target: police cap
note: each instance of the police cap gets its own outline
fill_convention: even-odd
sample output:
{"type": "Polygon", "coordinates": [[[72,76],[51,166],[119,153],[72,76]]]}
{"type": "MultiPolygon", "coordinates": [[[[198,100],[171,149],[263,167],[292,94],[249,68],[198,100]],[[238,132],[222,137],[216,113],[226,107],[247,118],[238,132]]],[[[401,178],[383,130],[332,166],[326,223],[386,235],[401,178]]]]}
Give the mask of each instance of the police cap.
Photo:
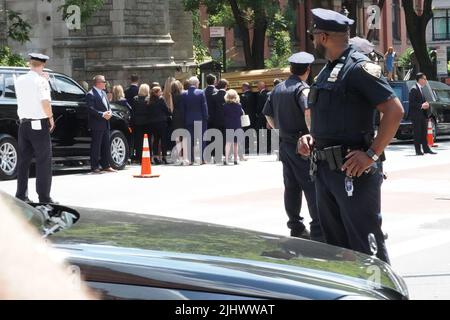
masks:
{"type": "Polygon", "coordinates": [[[293,64],[311,64],[313,61],[314,63],[314,56],[306,52],[298,52],[289,57],[288,62],[292,63],[293,64]]]}
{"type": "Polygon", "coordinates": [[[31,60],[35,60],[45,63],[48,59],[49,61],[49,57],[45,55],[38,53],[29,53],[28,56],[29,56],[31,60]]]}
{"type": "Polygon", "coordinates": [[[313,29],[318,29],[326,31],[341,32],[345,32],[349,29],[347,28],[354,23],[354,20],[350,19],[344,15],[334,11],[321,8],[311,9],[313,16],[313,29]]]}

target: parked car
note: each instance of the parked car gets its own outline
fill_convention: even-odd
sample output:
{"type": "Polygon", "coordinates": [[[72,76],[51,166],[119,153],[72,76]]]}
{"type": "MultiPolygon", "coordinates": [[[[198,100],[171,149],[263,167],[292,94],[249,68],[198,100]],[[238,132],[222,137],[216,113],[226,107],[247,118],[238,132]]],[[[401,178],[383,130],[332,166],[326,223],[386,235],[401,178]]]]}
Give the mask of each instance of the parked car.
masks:
{"type": "MultiPolygon", "coordinates": [[[[441,82],[433,81],[428,81],[428,85],[424,88],[423,92],[427,100],[430,104],[432,115],[431,121],[432,119],[433,134],[435,139],[438,135],[446,135],[450,134],[450,86],[441,82]]],[[[391,86],[402,103],[405,110],[405,114],[396,135],[396,138],[402,140],[413,138],[413,131],[412,122],[409,115],[409,92],[416,83],[416,81],[397,81],[389,82],[391,86]]]]}
{"type": "Polygon", "coordinates": [[[64,254],[68,263],[78,269],[86,283],[104,299],[203,299],[376,299],[408,299],[408,290],[402,278],[394,272],[390,266],[378,259],[361,253],[312,241],[199,222],[142,214],[84,208],[69,208],[58,205],[27,204],[0,191],[0,199],[11,208],[21,213],[64,254]]]}
{"type": "MultiPolygon", "coordinates": [[[[54,162],[80,161],[89,160],[91,138],[88,128],[88,113],[85,99],[86,91],[76,82],[66,75],[46,70],[49,74],[52,99],[52,106],[56,127],[51,136],[54,162]]],[[[18,126],[17,105],[14,83],[15,78],[27,72],[28,68],[10,67],[0,67],[0,180],[13,179],[16,175],[18,149],[17,148],[18,126]]],[[[116,104],[110,104],[114,115],[111,119],[110,159],[112,167],[116,169],[123,169],[129,160],[131,135],[129,129],[130,113],[127,108],[116,104]]]]}

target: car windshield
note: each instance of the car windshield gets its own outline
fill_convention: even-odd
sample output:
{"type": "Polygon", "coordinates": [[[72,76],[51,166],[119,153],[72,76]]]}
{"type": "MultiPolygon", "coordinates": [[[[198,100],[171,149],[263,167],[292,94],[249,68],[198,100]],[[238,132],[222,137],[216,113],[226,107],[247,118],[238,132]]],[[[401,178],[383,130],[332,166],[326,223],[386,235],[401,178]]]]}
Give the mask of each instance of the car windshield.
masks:
{"type": "Polygon", "coordinates": [[[435,90],[435,92],[439,100],[446,103],[450,103],[450,90],[435,90]]]}
{"type": "Polygon", "coordinates": [[[38,229],[41,229],[43,222],[43,217],[40,212],[27,204],[12,197],[6,195],[0,192],[0,201],[4,202],[11,210],[13,212],[22,216],[34,226],[38,229]]]}

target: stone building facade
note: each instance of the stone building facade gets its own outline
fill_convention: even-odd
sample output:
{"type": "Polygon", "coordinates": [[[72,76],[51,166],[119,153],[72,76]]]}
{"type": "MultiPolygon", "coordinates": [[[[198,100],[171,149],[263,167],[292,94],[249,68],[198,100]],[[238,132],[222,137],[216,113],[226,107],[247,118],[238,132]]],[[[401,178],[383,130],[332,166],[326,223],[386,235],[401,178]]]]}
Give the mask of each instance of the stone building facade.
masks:
{"type": "Polygon", "coordinates": [[[195,68],[193,60],[192,21],[191,15],[183,10],[182,0],[105,0],[102,8],[96,12],[86,24],[82,24],[80,30],[70,30],[62,18],[62,13],[57,9],[65,2],[61,0],[54,0],[50,3],[46,0],[31,1],[27,0],[6,0],[7,9],[21,12],[23,17],[29,21],[33,27],[30,41],[23,45],[10,40],[8,42],[15,52],[19,52],[25,56],[27,52],[36,51],[49,55],[51,59],[48,64],[49,68],[69,75],[78,81],[89,81],[97,74],[104,74],[112,84],[126,84],[131,73],[139,74],[143,82],[159,81],[162,85],[168,76],[180,75],[183,66],[195,68]]]}

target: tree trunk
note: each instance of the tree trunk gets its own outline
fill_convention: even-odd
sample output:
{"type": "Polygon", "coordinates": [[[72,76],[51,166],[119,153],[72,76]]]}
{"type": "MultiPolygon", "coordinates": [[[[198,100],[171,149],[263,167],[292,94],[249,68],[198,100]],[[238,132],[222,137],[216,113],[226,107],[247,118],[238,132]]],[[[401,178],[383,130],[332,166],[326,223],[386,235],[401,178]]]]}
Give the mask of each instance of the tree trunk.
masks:
{"type": "Polygon", "coordinates": [[[229,0],[230,5],[233,13],[233,15],[237,23],[241,33],[241,36],[243,45],[244,55],[246,63],[247,68],[251,68],[253,56],[252,55],[251,45],[249,31],[247,24],[241,14],[241,12],[236,1],[237,0],[229,0]]]}
{"type": "Polygon", "coordinates": [[[402,0],[402,4],[405,12],[407,32],[413,48],[415,56],[419,64],[419,72],[424,72],[429,80],[436,80],[436,71],[428,53],[426,39],[426,28],[428,23],[431,19],[433,14],[432,11],[432,0],[424,0],[423,14],[419,17],[414,10],[413,1],[407,0],[402,0]]]}
{"type": "Polygon", "coordinates": [[[253,34],[252,53],[252,60],[251,69],[264,69],[264,59],[265,47],[266,33],[268,25],[267,19],[265,15],[264,11],[261,7],[261,9],[255,12],[255,17],[253,34]]]}

